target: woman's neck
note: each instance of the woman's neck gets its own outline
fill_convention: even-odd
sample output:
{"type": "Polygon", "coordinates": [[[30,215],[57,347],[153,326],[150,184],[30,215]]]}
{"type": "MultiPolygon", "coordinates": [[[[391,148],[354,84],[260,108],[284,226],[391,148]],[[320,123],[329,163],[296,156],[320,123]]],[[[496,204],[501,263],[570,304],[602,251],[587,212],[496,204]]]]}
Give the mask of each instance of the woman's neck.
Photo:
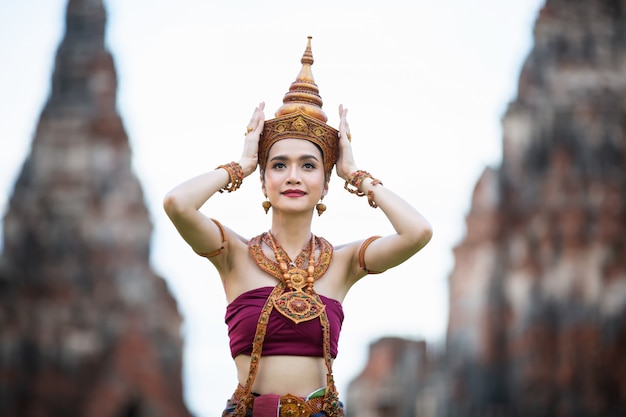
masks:
{"type": "Polygon", "coordinates": [[[311,239],[311,228],[312,216],[289,216],[289,219],[284,216],[274,215],[272,220],[271,233],[275,240],[286,252],[292,260],[296,257],[311,239]]]}

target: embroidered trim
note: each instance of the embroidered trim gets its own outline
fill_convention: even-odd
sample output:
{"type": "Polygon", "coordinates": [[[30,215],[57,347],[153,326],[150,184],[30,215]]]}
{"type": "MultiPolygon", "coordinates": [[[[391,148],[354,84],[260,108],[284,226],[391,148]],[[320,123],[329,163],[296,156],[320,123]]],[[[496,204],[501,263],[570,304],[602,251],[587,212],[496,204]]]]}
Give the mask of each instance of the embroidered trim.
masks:
{"type": "Polygon", "coordinates": [[[276,296],[284,291],[284,284],[279,282],[267,299],[260,313],[253,342],[253,349],[251,355],[249,373],[244,388],[244,392],[242,398],[235,411],[234,416],[241,417],[246,417],[246,408],[251,408],[254,401],[254,396],[251,391],[253,385],[257,374],[260,361],[263,342],[266,334],[270,314],[273,308],[273,300],[276,296]]]}

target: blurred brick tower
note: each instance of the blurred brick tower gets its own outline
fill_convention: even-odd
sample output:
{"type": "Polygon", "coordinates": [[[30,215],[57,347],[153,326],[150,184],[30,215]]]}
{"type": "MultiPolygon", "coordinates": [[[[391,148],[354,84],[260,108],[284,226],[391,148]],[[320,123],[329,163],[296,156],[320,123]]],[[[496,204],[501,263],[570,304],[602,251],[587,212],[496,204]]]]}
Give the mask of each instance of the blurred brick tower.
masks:
{"type": "Polygon", "coordinates": [[[534,46],[520,75],[518,96],[503,117],[503,159],[501,168],[486,170],[476,186],[467,220],[467,235],[455,250],[456,264],[450,278],[450,314],[447,352],[451,374],[450,416],[547,416],[626,416],[626,0],[547,0],[534,27],[534,46]]]}
{"type": "Polygon", "coordinates": [[[152,227],[139,183],[131,169],[131,152],[123,124],[116,110],[116,76],[113,60],[105,46],[106,14],[101,0],[70,0],[67,9],[65,38],[58,49],[50,96],[40,118],[31,150],[17,181],[4,222],[4,251],[0,260],[0,414],[4,417],[160,417],[186,417],[190,415],[183,401],[181,317],[164,281],[149,266],[149,256],[152,227]]]}
{"type": "MultiPolygon", "coordinates": [[[[386,337],[378,340],[370,345],[367,364],[360,374],[350,382],[346,395],[346,417],[415,417],[418,408],[417,404],[420,393],[425,391],[425,383],[431,370],[428,362],[426,344],[422,341],[415,341],[392,337],[386,337]]],[[[427,417],[420,414],[419,417],[427,417]]]]}

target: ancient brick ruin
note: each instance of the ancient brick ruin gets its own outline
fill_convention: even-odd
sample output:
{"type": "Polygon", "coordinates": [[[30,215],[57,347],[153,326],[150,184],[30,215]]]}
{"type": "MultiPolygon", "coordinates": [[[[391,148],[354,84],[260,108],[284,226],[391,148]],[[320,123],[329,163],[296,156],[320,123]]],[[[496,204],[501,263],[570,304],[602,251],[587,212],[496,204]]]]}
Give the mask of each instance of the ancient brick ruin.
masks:
{"type": "Polygon", "coordinates": [[[386,337],[371,344],[369,349],[368,362],[361,374],[350,383],[345,399],[347,406],[347,417],[377,417],[381,416],[410,417],[415,416],[416,399],[419,393],[424,390],[424,385],[430,371],[428,362],[425,342],[412,341],[399,338],[386,337]]]}
{"type": "Polygon", "coordinates": [[[626,2],[622,0],[577,1],[547,0],[534,27],[534,47],[522,69],[517,97],[503,117],[503,161],[499,170],[486,170],[476,186],[467,223],[467,236],[455,250],[456,265],[450,279],[450,315],[447,353],[451,384],[449,416],[626,416],[626,2]]]}
{"type": "Polygon", "coordinates": [[[138,417],[143,416],[186,417],[190,415],[183,401],[181,319],[177,306],[163,279],[155,274],[148,263],[152,226],[139,182],[131,170],[131,152],[127,135],[116,109],[117,80],[113,60],[105,46],[105,11],[101,0],[69,0],[65,36],[58,49],[49,99],[41,115],[31,150],[15,186],[4,222],[4,248],[0,261],[0,415],[7,417],[45,416],[50,417],[138,417]]]}
{"type": "MultiPolygon", "coordinates": [[[[482,417],[597,417],[626,415],[626,0],[546,0],[534,27],[534,46],[521,71],[518,94],[503,117],[503,159],[500,167],[486,169],[476,185],[466,223],[466,236],[454,250],[455,266],[450,276],[450,312],[445,355],[426,358],[427,375],[413,375],[414,404],[404,399],[400,402],[411,409],[393,412],[383,406],[387,398],[398,398],[400,387],[394,392],[393,376],[366,378],[381,356],[389,357],[394,349],[373,355],[363,374],[350,387],[348,399],[382,405],[357,416],[482,417]]],[[[405,356],[400,355],[401,361],[390,365],[399,380],[406,380],[405,356]]],[[[348,401],[348,411],[359,407],[358,402],[348,401]]]]}

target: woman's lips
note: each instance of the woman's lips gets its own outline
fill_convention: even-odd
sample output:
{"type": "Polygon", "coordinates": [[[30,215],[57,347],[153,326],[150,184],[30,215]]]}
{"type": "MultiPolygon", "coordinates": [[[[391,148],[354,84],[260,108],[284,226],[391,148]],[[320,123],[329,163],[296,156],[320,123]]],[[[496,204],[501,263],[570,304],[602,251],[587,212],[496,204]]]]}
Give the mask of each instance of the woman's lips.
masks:
{"type": "Polygon", "coordinates": [[[284,194],[282,195],[289,197],[300,197],[305,195],[306,194],[304,191],[300,190],[287,190],[281,193],[284,194]]]}

